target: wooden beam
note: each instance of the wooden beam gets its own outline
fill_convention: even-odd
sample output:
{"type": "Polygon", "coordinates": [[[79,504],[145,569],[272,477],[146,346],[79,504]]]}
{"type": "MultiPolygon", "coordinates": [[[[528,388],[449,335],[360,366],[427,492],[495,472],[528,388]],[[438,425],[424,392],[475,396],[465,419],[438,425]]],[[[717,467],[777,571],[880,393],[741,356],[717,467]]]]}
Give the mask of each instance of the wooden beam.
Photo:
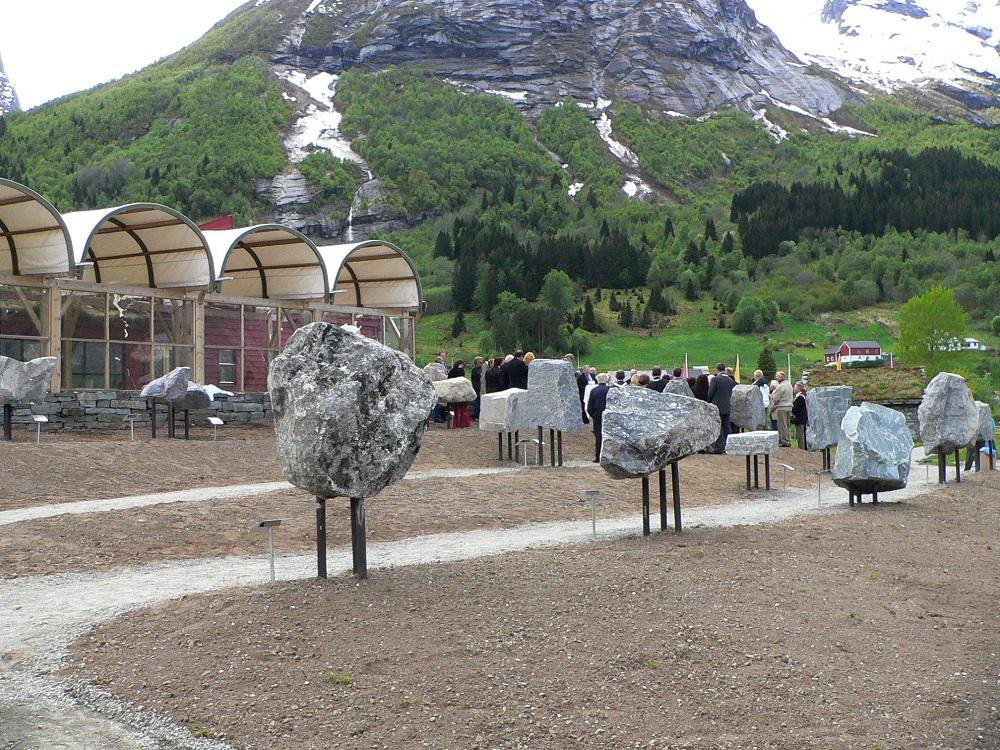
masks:
{"type": "Polygon", "coordinates": [[[50,227],[46,227],[27,229],[18,230],[0,231],[0,237],[11,237],[30,234],[34,234],[52,231],[60,231],[63,229],[59,226],[52,226],[50,227]]]}
{"type": "Polygon", "coordinates": [[[0,200],[0,206],[3,206],[19,204],[30,202],[34,202],[36,200],[31,196],[22,194],[15,197],[0,200]]]}
{"type": "Polygon", "coordinates": [[[137,258],[156,255],[173,254],[179,253],[204,251],[203,247],[188,247],[184,248],[176,248],[155,250],[151,250],[146,253],[134,253],[114,255],[103,255],[98,258],[102,261],[137,258]]]}
{"type": "Polygon", "coordinates": [[[349,262],[352,263],[382,260],[396,260],[405,261],[403,257],[396,253],[388,254],[366,256],[359,257],[351,255],[349,262]]]}
{"type": "MultiPolygon", "coordinates": [[[[268,265],[263,266],[264,270],[300,269],[307,268],[322,268],[317,261],[312,263],[290,264],[268,265]]],[[[234,269],[228,268],[225,270],[224,274],[243,272],[258,272],[257,266],[249,268],[238,268],[234,269]]]]}
{"type": "Polygon", "coordinates": [[[173,219],[137,224],[128,224],[124,222],[119,226],[103,227],[95,232],[95,234],[107,234],[128,231],[138,231],[173,226],[183,225],[184,221],[174,218],[173,219]]]}
{"type": "MultiPolygon", "coordinates": [[[[255,248],[292,245],[297,244],[307,245],[302,239],[295,237],[284,239],[269,240],[253,241],[249,241],[245,239],[240,242],[241,247],[243,245],[255,248]]],[[[266,231],[277,231],[275,230],[263,230],[266,231]]]]}
{"type": "Polygon", "coordinates": [[[368,279],[362,278],[357,278],[355,283],[365,284],[366,283],[384,282],[407,281],[415,281],[415,276],[403,276],[401,277],[392,277],[372,278],[368,279]]]}

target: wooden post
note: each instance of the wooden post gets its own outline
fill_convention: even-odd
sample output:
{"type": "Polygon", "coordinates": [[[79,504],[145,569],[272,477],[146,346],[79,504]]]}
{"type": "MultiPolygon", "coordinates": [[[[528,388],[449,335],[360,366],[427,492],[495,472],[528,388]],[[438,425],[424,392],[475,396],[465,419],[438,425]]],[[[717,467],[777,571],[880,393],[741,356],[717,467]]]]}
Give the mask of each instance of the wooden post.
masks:
{"type": "Polygon", "coordinates": [[[642,487],[642,510],[643,536],[650,536],[650,517],[649,480],[648,475],[642,477],[641,481],[642,487]]]}
{"type": "Polygon", "coordinates": [[[201,292],[192,302],[192,316],[193,352],[192,373],[194,382],[205,383],[205,300],[206,292],[201,292]]]}
{"type": "Polygon", "coordinates": [[[48,355],[56,358],[57,364],[53,373],[51,384],[52,393],[58,393],[62,388],[62,304],[61,290],[57,285],[47,286],[48,297],[47,322],[47,330],[44,335],[48,337],[48,355]]]}
{"type": "Polygon", "coordinates": [[[660,531],[667,529],[667,512],[666,489],[666,472],[663,468],[658,471],[659,489],[660,517],[660,531]]]}
{"type": "Polygon", "coordinates": [[[316,534],[317,556],[317,574],[319,578],[327,579],[326,548],[326,499],[318,496],[316,498],[316,534]]]}
{"type": "Polygon", "coordinates": [[[353,572],[356,578],[363,580],[368,577],[367,568],[366,541],[365,509],[364,498],[351,498],[351,523],[353,572]]]}
{"type": "Polygon", "coordinates": [[[673,502],[674,528],[674,532],[680,532],[682,529],[679,469],[678,462],[671,463],[671,475],[673,502]]]}

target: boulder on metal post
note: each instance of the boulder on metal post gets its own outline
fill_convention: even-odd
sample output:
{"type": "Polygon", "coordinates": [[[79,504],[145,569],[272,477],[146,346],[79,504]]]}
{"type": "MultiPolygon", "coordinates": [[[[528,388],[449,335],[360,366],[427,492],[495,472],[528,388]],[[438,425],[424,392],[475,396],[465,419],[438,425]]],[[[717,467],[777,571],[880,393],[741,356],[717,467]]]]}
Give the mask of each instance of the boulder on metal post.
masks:
{"type": "Polygon", "coordinates": [[[433,382],[442,381],[448,379],[448,370],[444,365],[438,362],[432,362],[424,366],[423,373],[433,382]]]}
{"type": "Polygon", "coordinates": [[[179,401],[187,395],[191,367],[178,367],[164,375],[147,383],[140,392],[140,398],[160,399],[171,402],[179,401]]]}
{"type": "Polygon", "coordinates": [[[686,396],[692,398],[694,397],[693,392],[687,382],[681,378],[673,378],[665,384],[663,392],[665,394],[670,394],[686,396]]]}
{"type": "Polygon", "coordinates": [[[529,364],[527,396],[520,400],[523,406],[521,415],[522,427],[540,426],[564,432],[576,431],[583,427],[582,414],[579,391],[574,367],[566,360],[536,359],[529,364]]]}
{"type": "Polygon", "coordinates": [[[743,429],[753,431],[760,430],[765,427],[765,410],[759,387],[751,385],[736,385],[732,390],[730,417],[731,422],[743,429]]]}
{"type": "Polygon", "coordinates": [[[844,417],[852,406],[853,390],[852,386],[827,386],[809,390],[806,396],[808,419],[806,431],[807,444],[810,451],[821,451],[839,443],[841,426],[844,417]]]}
{"type": "Polygon", "coordinates": [[[859,406],[852,406],[843,419],[832,476],[834,483],[850,491],[852,499],[863,494],[872,494],[875,500],[879,492],[902,489],[906,486],[911,463],[913,441],[904,415],[900,412],[873,403],[863,403],[859,406]]]}
{"type": "Polygon", "coordinates": [[[480,408],[479,429],[483,431],[496,432],[513,432],[522,428],[521,414],[522,410],[522,400],[528,392],[522,389],[511,388],[506,390],[482,395],[480,401],[480,408]]]}
{"type": "Polygon", "coordinates": [[[187,384],[187,390],[184,396],[177,400],[172,402],[175,409],[186,411],[190,411],[209,408],[213,400],[211,393],[206,386],[190,381],[187,384]]]}
{"type": "Polygon", "coordinates": [[[471,382],[466,377],[456,377],[443,380],[432,381],[432,385],[436,393],[438,399],[450,404],[459,403],[466,403],[475,401],[476,394],[471,382]]]}
{"type": "Polygon", "coordinates": [[[0,356],[0,404],[24,404],[42,401],[49,391],[52,375],[57,364],[56,357],[41,357],[24,362],[4,356],[0,356]]]}
{"type": "Polygon", "coordinates": [[[926,452],[946,455],[974,442],[979,432],[980,414],[971,392],[964,378],[956,374],[943,372],[934,377],[926,387],[918,411],[920,435],[926,452]]]}
{"type": "Polygon", "coordinates": [[[355,574],[362,579],[367,575],[364,533],[364,501],[404,476],[418,452],[436,396],[430,380],[402,354],[375,341],[325,323],[313,323],[296,330],[285,349],[271,364],[268,377],[279,453],[284,473],[290,482],[317,497],[317,547],[320,575],[325,578],[325,499],[337,497],[351,498],[355,574]]]}

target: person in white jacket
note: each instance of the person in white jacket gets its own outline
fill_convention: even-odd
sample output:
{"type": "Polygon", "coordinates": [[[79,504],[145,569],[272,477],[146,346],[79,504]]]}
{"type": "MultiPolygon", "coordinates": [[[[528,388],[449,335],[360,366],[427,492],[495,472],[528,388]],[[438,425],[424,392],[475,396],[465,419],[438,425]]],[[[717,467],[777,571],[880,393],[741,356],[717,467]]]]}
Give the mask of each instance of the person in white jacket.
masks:
{"type": "Polygon", "coordinates": [[[777,422],[779,437],[779,445],[783,447],[791,447],[790,424],[790,419],[794,396],[792,387],[783,371],[778,371],[775,378],[778,383],[770,397],[770,405],[772,416],[777,422]]]}

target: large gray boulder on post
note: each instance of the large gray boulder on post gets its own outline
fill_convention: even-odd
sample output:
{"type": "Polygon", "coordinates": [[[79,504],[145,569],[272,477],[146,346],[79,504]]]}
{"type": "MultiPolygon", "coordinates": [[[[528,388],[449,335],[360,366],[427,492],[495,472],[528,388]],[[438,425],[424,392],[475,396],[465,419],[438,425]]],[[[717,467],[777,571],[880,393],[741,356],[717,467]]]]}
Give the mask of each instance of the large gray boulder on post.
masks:
{"type": "Polygon", "coordinates": [[[56,357],[41,357],[24,362],[0,355],[0,404],[24,404],[42,401],[49,391],[52,375],[57,364],[56,357]]]}
{"type": "Polygon", "coordinates": [[[779,433],[775,431],[749,431],[736,434],[729,434],[726,441],[725,452],[731,455],[776,455],[779,450],[779,433]]]}
{"type": "Polygon", "coordinates": [[[521,400],[527,396],[527,390],[516,388],[511,388],[506,390],[482,395],[480,402],[479,430],[493,432],[512,432],[521,429],[521,400]]]}
{"type": "Polygon", "coordinates": [[[877,404],[863,403],[849,409],[843,420],[832,473],[833,481],[839,486],[856,493],[882,492],[901,489],[906,486],[911,463],[913,441],[904,414],[877,404]]]}
{"type": "Polygon", "coordinates": [[[433,382],[442,381],[448,379],[448,371],[446,367],[440,363],[436,362],[432,362],[424,366],[423,371],[426,376],[433,382]]]}
{"type": "Polygon", "coordinates": [[[527,396],[521,399],[522,408],[520,412],[521,428],[540,426],[567,432],[578,430],[583,427],[581,402],[574,367],[566,360],[536,359],[529,364],[527,396]]]}
{"type": "Polygon", "coordinates": [[[466,403],[475,401],[476,395],[471,382],[464,377],[457,377],[431,382],[439,400],[452,404],[455,403],[466,403]]]}
{"type": "Polygon", "coordinates": [[[977,437],[978,441],[988,442],[994,439],[996,427],[990,406],[984,402],[976,401],[975,403],[979,410],[979,427],[977,437]]]}
{"type": "Polygon", "coordinates": [[[178,401],[186,397],[191,368],[187,367],[178,367],[164,375],[147,383],[140,392],[140,397],[160,399],[172,402],[178,401]]]}
{"type": "Polygon", "coordinates": [[[839,444],[841,424],[845,415],[852,405],[853,395],[853,387],[843,386],[819,387],[808,391],[806,397],[808,418],[807,431],[807,444],[810,450],[817,451],[839,444]]]}
{"type": "Polygon", "coordinates": [[[665,384],[663,392],[665,394],[670,394],[686,396],[690,398],[694,397],[693,391],[684,379],[680,378],[673,378],[665,384]]]}
{"type": "Polygon", "coordinates": [[[954,373],[938,373],[926,387],[918,411],[920,435],[926,453],[950,453],[975,441],[979,430],[979,410],[964,378],[954,373]]]}
{"type": "Polygon", "coordinates": [[[187,385],[187,390],[185,396],[173,402],[172,403],[175,409],[182,410],[192,410],[206,409],[211,405],[213,398],[209,390],[203,385],[189,381],[187,385]]]}
{"type": "Polygon", "coordinates": [[[765,426],[765,409],[760,390],[757,386],[749,385],[736,385],[733,389],[731,400],[730,420],[734,424],[746,430],[759,430],[765,426]]]}
{"type": "Polygon", "coordinates": [[[717,407],[699,400],[674,394],[661,394],[645,388],[615,388],[608,392],[607,408],[603,416],[600,464],[612,479],[638,478],[660,470],[674,461],[697,452],[717,439],[722,425],[717,407]]]}
{"type": "Polygon", "coordinates": [[[318,497],[371,497],[404,476],[417,453],[437,396],[427,377],[402,354],[375,341],[325,323],[313,323],[296,330],[285,349],[271,363],[268,379],[279,452],[284,473],[291,483],[318,497]]]}

